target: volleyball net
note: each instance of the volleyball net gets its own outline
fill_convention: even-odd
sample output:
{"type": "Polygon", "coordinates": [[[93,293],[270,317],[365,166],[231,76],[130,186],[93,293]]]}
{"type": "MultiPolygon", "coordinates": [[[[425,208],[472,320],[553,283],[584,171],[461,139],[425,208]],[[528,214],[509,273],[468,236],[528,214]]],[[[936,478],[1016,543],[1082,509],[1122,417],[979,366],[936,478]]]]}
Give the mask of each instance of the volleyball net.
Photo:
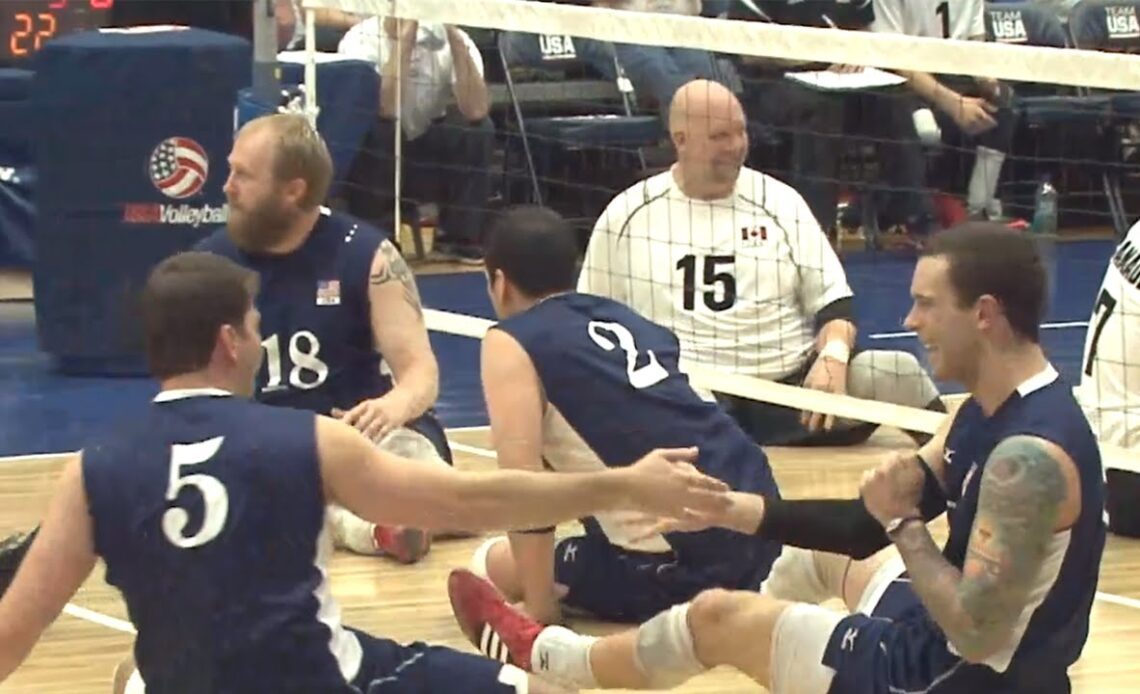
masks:
{"type": "MultiPolygon", "coordinates": [[[[935,232],[967,219],[993,219],[1040,235],[1054,290],[1042,342],[1064,376],[1077,385],[1087,365],[1089,320],[1105,313],[1097,295],[1112,251],[1135,219],[1140,128],[1140,3],[1082,1],[1064,17],[1037,3],[989,3],[981,17],[957,17],[953,2],[934,6],[934,16],[899,22],[873,12],[877,3],[694,2],[667,3],[485,0],[304,0],[306,91],[321,94],[319,22],[332,11],[355,22],[336,46],[339,56],[372,61],[381,75],[380,114],[395,123],[380,142],[367,142],[385,175],[348,181],[348,190],[365,188],[364,217],[380,208],[412,257],[463,236],[476,238],[494,211],[516,203],[539,203],[558,210],[578,227],[586,257],[580,288],[618,298],[678,333],[687,350],[686,370],[698,389],[917,432],[935,432],[944,415],[924,408],[920,397],[929,375],[918,341],[904,326],[914,248],[935,232]],[[802,318],[836,296],[844,282],[854,287],[859,351],[885,354],[869,362],[871,387],[844,395],[804,386],[803,359],[824,348],[802,318]],[[718,194],[712,182],[741,163],[758,177],[718,194]],[[446,92],[448,115],[422,110],[438,91],[446,92]],[[739,105],[740,123],[717,103],[726,92],[739,105]],[[684,158],[695,182],[678,179],[673,164],[684,158]],[[487,91],[464,89],[474,68],[487,91]],[[1090,245],[1054,243],[1068,237],[1099,238],[1090,245]]],[[[431,330],[480,338],[487,319],[428,310],[431,330]]],[[[1111,349],[1118,363],[1119,373],[1132,375],[1127,349],[1111,349]]],[[[1130,320],[1122,301],[1116,318],[1130,320]]]]}

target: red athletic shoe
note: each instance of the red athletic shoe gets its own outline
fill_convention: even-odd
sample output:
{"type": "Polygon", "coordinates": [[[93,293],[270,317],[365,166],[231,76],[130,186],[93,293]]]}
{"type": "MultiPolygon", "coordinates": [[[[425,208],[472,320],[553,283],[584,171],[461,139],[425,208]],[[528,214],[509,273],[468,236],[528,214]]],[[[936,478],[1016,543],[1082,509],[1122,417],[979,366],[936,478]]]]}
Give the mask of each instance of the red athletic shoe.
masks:
{"type": "Polygon", "coordinates": [[[525,671],[531,671],[531,656],[533,644],[544,626],[511,606],[492,583],[465,569],[458,569],[451,572],[448,583],[449,598],[458,624],[468,639],[481,653],[494,660],[513,665],[525,671]]]}
{"type": "Polygon", "coordinates": [[[419,561],[429,552],[431,544],[431,534],[426,531],[404,526],[383,526],[378,524],[373,529],[373,539],[376,549],[404,564],[411,564],[419,561]]]}

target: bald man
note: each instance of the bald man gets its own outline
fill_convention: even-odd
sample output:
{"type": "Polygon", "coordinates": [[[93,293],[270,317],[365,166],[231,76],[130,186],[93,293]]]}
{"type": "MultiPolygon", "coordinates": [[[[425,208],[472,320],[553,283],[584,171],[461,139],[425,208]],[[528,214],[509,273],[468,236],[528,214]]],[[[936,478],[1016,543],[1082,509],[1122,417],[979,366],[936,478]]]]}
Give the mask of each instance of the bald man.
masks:
{"type": "MultiPolygon", "coordinates": [[[[733,93],[717,83],[697,79],[679,89],[669,112],[669,129],[678,157],[671,169],[633,185],[610,202],[594,227],[577,289],[615,299],[676,332],[681,344],[682,369],[695,365],[830,392],[943,411],[937,388],[912,354],[892,351],[856,351],[852,293],[838,258],[800,193],[785,183],[743,165],[748,146],[743,109],[733,93]]],[[[772,445],[848,445],[865,441],[875,426],[711,392],[758,443],[772,445]]]]}

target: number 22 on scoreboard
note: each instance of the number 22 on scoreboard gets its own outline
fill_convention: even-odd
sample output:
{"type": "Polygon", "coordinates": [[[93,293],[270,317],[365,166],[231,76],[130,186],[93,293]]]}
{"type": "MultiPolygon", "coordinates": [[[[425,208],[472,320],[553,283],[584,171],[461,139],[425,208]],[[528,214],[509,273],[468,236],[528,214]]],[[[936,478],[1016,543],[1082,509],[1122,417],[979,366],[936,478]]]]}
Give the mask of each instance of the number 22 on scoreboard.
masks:
{"type": "MultiPolygon", "coordinates": [[[[36,13],[30,12],[16,12],[11,16],[15,25],[9,37],[9,54],[13,56],[26,56],[39,50],[45,41],[54,37],[58,30],[59,25],[56,12],[68,10],[69,0],[54,0],[46,6],[48,11],[36,13]]],[[[98,11],[109,10],[114,6],[114,0],[87,0],[90,9],[98,11]]],[[[73,9],[72,12],[82,12],[82,9],[73,9]]],[[[65,17],[65,26],[72,26],[75,24],[68,24],[65,17]]]]}
{"type": "Polygon", "coordinates": [[[13,18],[17,26],[12,32],[9,39],[9,45],[11,56],[25,56],[40,49],[44,40],[49,39],[55,35],[57,28],[57,22],[54,14],[42,12],[35,15],[25,12],[20,12],[15,14],[13,18]]]}

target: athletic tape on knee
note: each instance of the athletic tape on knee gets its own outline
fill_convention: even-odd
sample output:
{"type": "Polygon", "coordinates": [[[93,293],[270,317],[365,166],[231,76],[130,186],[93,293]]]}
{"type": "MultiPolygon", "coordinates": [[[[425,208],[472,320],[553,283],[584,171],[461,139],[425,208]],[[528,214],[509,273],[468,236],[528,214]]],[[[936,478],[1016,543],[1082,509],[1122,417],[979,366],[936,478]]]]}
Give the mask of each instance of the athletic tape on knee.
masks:
{"type": "Polygon", "coordinates": [[[696,656],[692,636],[687,619],[689,603],[673,606],[670,610],[660,613],[639,627],[636,640],[635,655],[638,666],[647,678],[652,688],[665,689],[676,686],[706,670],[696,656]]]}
{"type": "Polygon", "coordinates": [[[482,543],[475,551],[472,557],[469,568],[471,572],[484,579],[488,578],[487,559],[489,553],[492,547],[499,542],[507,539],[501,536],[497,536],[489,539],[482,543]]]}
{"type": "Polygon", "coordinates": [[[529,690],[529,674],[513,665],[507,664],[500,669],[498,680],[503,685],[514,687],[516,694],[528,694],[529,690]]]}

